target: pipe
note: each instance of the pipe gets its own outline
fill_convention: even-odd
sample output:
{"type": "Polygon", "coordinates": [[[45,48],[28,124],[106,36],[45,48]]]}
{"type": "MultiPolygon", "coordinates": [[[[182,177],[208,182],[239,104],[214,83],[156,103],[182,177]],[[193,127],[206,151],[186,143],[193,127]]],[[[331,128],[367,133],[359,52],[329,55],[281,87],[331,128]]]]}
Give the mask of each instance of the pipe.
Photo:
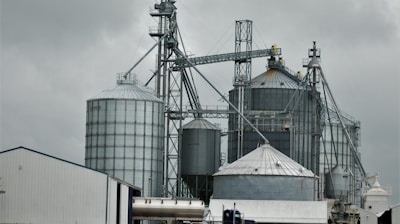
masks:
{"type": "Polygon", "coordinates": [[[134,197],[132,202],[133,218],[137,220],[164,220],[172,218],[178,220],[185,220],[202,221],[203,219],[205,208],[203,201],[199,200],[180,200],[165,198],[152,198],[134,197]]]}

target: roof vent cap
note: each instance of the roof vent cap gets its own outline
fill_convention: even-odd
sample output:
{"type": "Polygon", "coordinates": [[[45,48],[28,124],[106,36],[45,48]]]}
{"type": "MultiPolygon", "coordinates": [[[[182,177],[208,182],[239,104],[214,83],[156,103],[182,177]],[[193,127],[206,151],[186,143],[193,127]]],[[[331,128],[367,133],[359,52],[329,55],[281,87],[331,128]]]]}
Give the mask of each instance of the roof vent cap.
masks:
{"type": "Polygon", "coordinates": [[[137,83],[137,81],[136,74],[128,73],[117,73],[117,85],[126,84],[128,84],[132,85],[137,83]]]}

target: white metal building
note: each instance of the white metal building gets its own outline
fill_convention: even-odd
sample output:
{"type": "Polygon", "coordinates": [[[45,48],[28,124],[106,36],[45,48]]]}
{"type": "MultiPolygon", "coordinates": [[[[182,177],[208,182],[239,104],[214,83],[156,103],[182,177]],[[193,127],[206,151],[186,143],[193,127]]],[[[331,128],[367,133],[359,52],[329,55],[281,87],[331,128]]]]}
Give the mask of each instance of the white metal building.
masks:
{"type": "Polygon", "coordinates": [[[138,189],[106,174],[98,171],[23,147],[19,147],[1,152],[0,153],[0,223],[72,223],[103,223],[107,224],[132,223],[132,197],[139,194],[138,189]]]}
{"type": "Polygon", "coordinates": [[[394,205],[391,210],[392,210],[392,223],[400,223],[400,204],[396,204],[398,205],[394,205]]]}

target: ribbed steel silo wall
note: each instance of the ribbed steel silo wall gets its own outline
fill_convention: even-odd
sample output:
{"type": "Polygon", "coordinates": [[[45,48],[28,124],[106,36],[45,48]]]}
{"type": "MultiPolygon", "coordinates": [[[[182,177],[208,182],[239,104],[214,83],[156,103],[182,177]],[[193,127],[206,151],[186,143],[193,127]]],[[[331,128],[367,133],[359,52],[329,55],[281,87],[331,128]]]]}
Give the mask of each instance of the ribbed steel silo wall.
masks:
{"type": "MultiPolygon", "coordinates": [[[[328,197],[332,197],[333,193],[328,193],[330,190],[330,182],[332,182],[331,177],[330,171],[337,166],[344,170],[350,171],[348,179],[349,182],[345,190],[351,194],[344,196],[350,201],[354,201],[354,203],[359,203],[357,199],[359,195],[355,195],[354,192],[361,188],[360,183],[356,180],[360,178],[357,169],[352,150],[349,145],[345,133],[340,124],[336,123],[331,123],[331,125],[328,121],[325,125],[326,127],[323,133],[323,140],[321,148],[323,149],[320,155],[320,169],[325,175],[325,195],[328,197]]],[[[352,140],[356,147],[358,147],[358,143],[357,139],[358,137],[359,123],[349,123],[345,125],[352,140]]]]}
{"type": "Polygon", "coordinates": [[[325,197],[328,198],[339,199],[347,201],[350,201],[348,197],[349,197],[350,190],[348,181],[350,181],[350,179],[349,172],[347,172],[342,168],[339,166],[335,168],[332,168],[331,172],[325,174],[325,197]]]}
{"type": "Polygon", "coordinates": [[[181,164],[181,171],[182,179],[189,188],[190,195],[194,197],[199,198],[208,204],[210,196],[212,195],[213,189],[213,180],[212,175],[217,172],[220,165],[221,132],[221,130],[204,119],[196,119],[189,123],[191,124],[183,126],[182,137],[181,164]]]}
{"type": "MultiPolygon", "coordinates": [[[[283,111],[292,96],[296,90],[292,89],[276,89],[257,88],[252,89],[251,110],[253,114],[258,113],[258,115],[249,116],[249,111],[245,112],[246,117],[251,121],[270,142],[270,144],[288,156],[290,156],[290,133],[283,128],[284,123],[278,123],[272,124],[266,121],[263,112],[268,111],[283,111]]],[[[228,140],[228,162],[234,162],[237,158],[237,144],[238,134],[235,130],[237,126],[238,116],[237,114],[230,114],[228,124],[230,130],[228,140]]],[[[244,155],[256,148],[259,144],[263,144],[263,142],[256,132],[252,131],[249,126],[245,124],[245,128],[243,150],[243,155],[244,155]]],[[[229,91],[229,97],[230,101],[237,105],[237,94],[235,90],[229,91]]],[[[271,119],[267,120],[271,122],[271,119]]]]}
{"type": "Polygon", "coordinates": [[[225,176],[214,176],[214,191],[213,198],[218,199],[230,199],[253,200],[274,200],[305,201],[309,201],[313,200],[314,185],[314,181],[312,177],[289,176],[273,176],[251,175],[229,175],[225,176]]]}
{"type": "Polygon", "coordinates": [[[161,196],[162,172],[162,155],[164,128],[163,111],[163,103],[159,101],[149,101],[130,99],[93,99],[87,101],[86,145],[86,155],[85,162],[88,167],[105,172],[141,188],[142,192],[146,192],[144,196],[161,196]]]}
{"type": "MultiPolygon", "coordinates": [[[[252,88],[251,110],[245,111],[245,115],[250,117],[250,120],[269,140],[270,144],[302,165],[318,174],[319,164],[319,143],[312,137],[318,135],[318,133],[320,123],[316,118],[321,109],[317,106],[318,99],[314,100],[310,90],[305,90],[269,88],[252,88]],[[287,121],[275,119],[271,117],[276,115],[265,115],[264,112],[282,112],[286,108],[291,118],[289,128],[285,127],[287,121]],[[277,121],[272,124],[271,121],[277,121]],[[314,149],[311,148],[314,143],[314,149]]],[[[228,140],[228,162],[234,162],[237,158],[237,126],[238,114],[232,114],[229,116],[228,127],[229,131],[228,140]]],[[[256,148],[255,146],[260,143],[260,139],[252,129],[247,125],[245,127],[243,150],[244,154],[256,148]]],[[[237,91],[232,89],[229,93],[229,100],[237,106],[237,91]]],[[[319,98],[318,94],[315,98],[319,98]]]]}
{"type": "Polygon", "coordinates": [[[215,173],[218,169],[220,164],[220,130],[194,129],[184,129],[183,131],[181,163],[181,171],[182,175],[211,175],[215,173]]]}
{"type": "MultiPolygon", "coordinates": [[[[282,131],[281,132],[265,131],[260,131],[270,142],[273,147],[279,149],[283,153],[288,156],[290,156],[290,133],[282,131]]],[[[252,131],[245,131],[244,136],[243,153],[244,155],[250,152],[256,148],[263,143],[263,141],[260,136],[256,132],[252,131]]],[[[232,145],[238,141],[238,137],[237,132],[233,132],[235,133],[230,133],[230,140],[232,145]]],[[[236,160],[237,151],[229,153],[229,158],[232,162],[236,160]]]]}

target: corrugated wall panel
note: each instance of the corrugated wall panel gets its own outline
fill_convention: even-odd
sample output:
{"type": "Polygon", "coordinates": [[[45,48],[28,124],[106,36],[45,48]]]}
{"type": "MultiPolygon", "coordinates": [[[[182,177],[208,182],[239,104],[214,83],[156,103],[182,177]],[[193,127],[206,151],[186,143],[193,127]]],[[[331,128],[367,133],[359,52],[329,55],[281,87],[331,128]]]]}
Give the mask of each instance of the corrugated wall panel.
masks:
{"type": "Polygon", "coordinates": [[[23,149],[19,149],[0,154],[0,174],[2,187],[7,193],[0,195],[0,223],[98,223],[105,223],[106,205],[106,187],[107,175],[64,161],[31,151],[23,149]]]}
{"type": "Polygon", "coordinates": [[[234,200],[234,199],[257,200],[276,200],[299,201],[312,201],[313,199],[314,182],[313,178],[307,177],[283,176],[272,176],[250,175],[232,175],[228,176],[214,176],[214,184],[213,199],[229,199],[234,200]]]}
{"type": "Polygon", "coordinates": [[[128,205],[129,189],[127,186],[121,185],[120,194],[120,201],[119,199],[120,205],[120,219],[119,219],[121,224],[124,223],[128,223],[128,205]]]}
{"type": "Polygon", "coordinates": [[[117,182],[113,179],[109,178],[108,187],[108,207],[107,216],[108,224],[116,224],[116,220],[117,220],[116,216],[117,208],[117,182]]]}
{"type": "Polygon", "coordinates": [[[393,207],[392,208],[392,223],[400,223],[400,204],[398,204],[393,207]]]}

